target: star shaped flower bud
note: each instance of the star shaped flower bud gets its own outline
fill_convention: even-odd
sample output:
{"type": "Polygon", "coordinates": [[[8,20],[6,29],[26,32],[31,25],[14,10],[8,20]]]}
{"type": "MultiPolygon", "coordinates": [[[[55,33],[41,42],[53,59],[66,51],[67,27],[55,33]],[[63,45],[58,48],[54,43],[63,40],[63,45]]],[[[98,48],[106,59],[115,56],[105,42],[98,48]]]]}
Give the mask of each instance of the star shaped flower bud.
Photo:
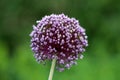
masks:
{"type": "Polygon", "coordinates": [[[35,57],[38,62],[45,62],[45,60],[49,60],[56,59],[56,67],[59,71],[63,71],[65,68],[70,69],[71,66],[77,63],[76,60],[81,59],[83,58],[83,54],[81,54],[85,51],[85,47],[89,46],[88,45],[88,42],[87,37],[85,31],[85,29],[80,26],[78,20],[77,20],[74,18],[70,18],[67,16],[66,16],[63,14],[55,15],[57,14],[51,14],[51,15],[43,17],[41,20],[37,21],[37,25],[35,26],[33,26],[33,30],[30,35],[32,39],[31,40],[31,47],[35,57]]]}

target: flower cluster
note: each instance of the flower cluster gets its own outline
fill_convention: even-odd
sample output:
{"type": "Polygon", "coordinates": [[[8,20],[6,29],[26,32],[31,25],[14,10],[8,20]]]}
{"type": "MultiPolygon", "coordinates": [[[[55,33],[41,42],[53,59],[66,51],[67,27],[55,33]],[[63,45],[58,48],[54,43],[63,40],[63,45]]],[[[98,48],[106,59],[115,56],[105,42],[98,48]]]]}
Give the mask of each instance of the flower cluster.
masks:
{"type": "Polygon", "coordinates": [[[63,71],[66,67],[68,69],[74,64],[76,64],[76,60],[80,59],[78,58],[82,59],[83,57],[82,53],[85,51],[85,47],[89,46],[88,45],[87,37],[85,31],[85,29],[80,26],[78,20],[77,20],[74,18],[68,18],[70,17],[63,15],[65,14],[54,15],[56,14],[51,14],[50,16],[46,16],[41,19],[42,20],[37,21],[37,25],[35,26],[33,26],[33,30],[30,35],[32,39],[31,40],[31,47],[35,57],[38,62],[44,62],[46,60],[50,60],[55,59],[57,60],[56,65],[57,63],[57,67],[56,67],[59,71],[63,71]]]}

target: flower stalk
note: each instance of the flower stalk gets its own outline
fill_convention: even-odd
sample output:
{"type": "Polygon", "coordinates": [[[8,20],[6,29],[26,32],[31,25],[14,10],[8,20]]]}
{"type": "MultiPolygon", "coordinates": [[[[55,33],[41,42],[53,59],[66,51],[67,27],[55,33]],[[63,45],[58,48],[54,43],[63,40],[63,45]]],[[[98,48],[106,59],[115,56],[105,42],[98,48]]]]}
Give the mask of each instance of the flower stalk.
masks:
{"type": "Polygon", "coordinates": [[[48,80],[52,80],[53,74],[54,74],[54,70],[56,62],[56,59],[53,59],[52,62],[50,71],[48,80]]]}

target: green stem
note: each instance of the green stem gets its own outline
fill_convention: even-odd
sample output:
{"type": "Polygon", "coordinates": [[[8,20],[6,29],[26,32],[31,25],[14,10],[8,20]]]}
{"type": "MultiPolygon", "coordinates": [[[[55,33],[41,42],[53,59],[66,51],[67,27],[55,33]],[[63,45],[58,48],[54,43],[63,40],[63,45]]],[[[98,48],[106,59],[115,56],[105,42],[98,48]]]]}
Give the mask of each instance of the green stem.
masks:
{"type": "Polygon", "coordinates": [[[53,75],[56,62],[56,59],[54,59],[53,58],[51,67],[48,80],[52,80],[53,75]]]}

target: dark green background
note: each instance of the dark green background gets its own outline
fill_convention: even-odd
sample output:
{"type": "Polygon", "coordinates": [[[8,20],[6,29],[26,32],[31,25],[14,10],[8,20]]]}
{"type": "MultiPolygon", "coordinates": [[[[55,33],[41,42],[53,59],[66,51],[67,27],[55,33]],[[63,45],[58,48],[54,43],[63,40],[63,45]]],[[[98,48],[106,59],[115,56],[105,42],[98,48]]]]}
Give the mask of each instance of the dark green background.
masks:
{"type": "Polygon", "coordinates": [[[78,60],[78,65],[74,66],[69,70],[65,70],[64,72],[59,72],[55,70],[55,74],[54,75],[53,80],[120,80],[120,0],[0,0],[0,80],[47,80],[49,73],[50,66],[50,62],[48,62],[45,66],[36,62],[33,56],[33,54],[29,46],[30,44],[30,39],[29,35],[32,30],[32,25],[35,24],[36,20],[39,20],[46,15],[49,15],[53,13],[58,14],[63,13],[69,16],[70,17],[74,17],[80,21],[80,25],[84,27],[88,36],[89,44],[84,55],[85,56],[83,60],[78,60]]]}

